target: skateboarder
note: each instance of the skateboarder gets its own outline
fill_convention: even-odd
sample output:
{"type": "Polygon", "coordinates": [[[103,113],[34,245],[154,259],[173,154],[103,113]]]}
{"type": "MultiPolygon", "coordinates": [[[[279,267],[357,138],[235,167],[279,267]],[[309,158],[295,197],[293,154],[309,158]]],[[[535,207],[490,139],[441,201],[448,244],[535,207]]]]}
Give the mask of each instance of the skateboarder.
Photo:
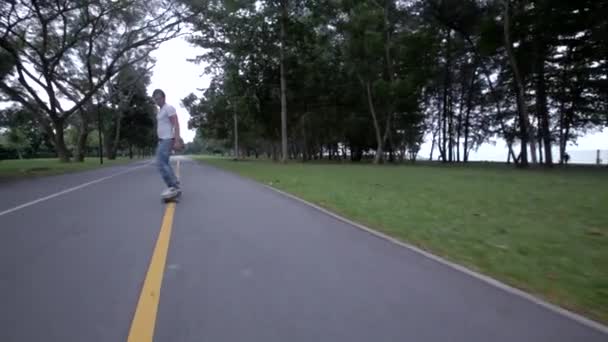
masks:
{"type": "Polygon", "coordinates": [[[180,129],[178,119],[175,108],[166,102],[165,94],[160,88],[153,91],[153,98],[159,109],[156,117],[157,123],[157,130],[158,142],[156,156],[158,169],[164,181],[167,186],[166,190],[162,192],[161,197],[166,198],[175,197],[181,193],[180,185],[170,163],[170,157],[172,150],[181,150],[183,147],[183,142],[180,135],[180,129]]]}

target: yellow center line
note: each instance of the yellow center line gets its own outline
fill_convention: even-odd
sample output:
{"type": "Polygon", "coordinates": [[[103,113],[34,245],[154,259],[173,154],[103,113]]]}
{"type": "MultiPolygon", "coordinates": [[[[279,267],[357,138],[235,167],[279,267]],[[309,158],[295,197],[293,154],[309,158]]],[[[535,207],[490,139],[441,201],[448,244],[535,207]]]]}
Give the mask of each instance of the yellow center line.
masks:
{"type": "MultiPolygon", "coordinates": [[[[141,292],[128,336],[128,342],[152,342],[154,333],[161,288],[166,262],[175,210],[175,202],[170,202],[166,207],[159,234],[141,292]]],[[[179,179],[180,163],[178,159],[176,170],[176,175],[179,179]]]]}

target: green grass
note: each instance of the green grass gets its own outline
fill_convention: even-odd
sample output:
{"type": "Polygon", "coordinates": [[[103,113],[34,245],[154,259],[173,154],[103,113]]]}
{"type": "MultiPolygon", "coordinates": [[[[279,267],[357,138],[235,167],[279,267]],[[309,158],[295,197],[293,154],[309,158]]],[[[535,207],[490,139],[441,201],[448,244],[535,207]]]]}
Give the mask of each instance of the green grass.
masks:
{"type": "Polygon", "coordinates": [[[419,166],[388,166],[292,163],[287,165],[250,161],[236,162],[215,158],[200,158],[206,163],[223,168],[291,193],[376,229],[539,296],[567,308],[603,322],[608,323],[608,169],[536,170],[517,170],[505,167],[419,166]]]}
{"type": "Polygon", "coordinates": [[[100,166],[99,158],[86,158],[83,163],[75,162],[63,163],[56,159],[34,159],[12,160],[0,160],[0,180],[9,180],[27,177],[46,176],[93,169],[105,166],[109,166],[123,164],[131,161],[127,158],[118,158],[115,160],[110,160],[104,159],[104,164],[100,166]]]}

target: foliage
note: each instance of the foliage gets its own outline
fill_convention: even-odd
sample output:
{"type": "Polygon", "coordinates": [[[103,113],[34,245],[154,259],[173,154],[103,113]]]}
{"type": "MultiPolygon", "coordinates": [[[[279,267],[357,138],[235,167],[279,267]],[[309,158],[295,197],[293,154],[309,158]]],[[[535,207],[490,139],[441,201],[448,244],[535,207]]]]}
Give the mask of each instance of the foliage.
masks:
{"type": "Polygon", "coordinates": [[[379,0],[351,1],[293,0],[287,2],[287,17],[280,14],[284,1],[182,1],[190,11],[198,11],[205,4],[205,15],[192,17],[194,32],[193,43],[206,49],[206,53],[193,59],[208,64],[207,72],[214,76],[213,84],[200,95],[193,95],[187,99],[192,117],[190,124],[209,138],[232,140],[235,109],[238,120],[240,150],[261,150],[276,157],[281,128],[280,53],[281,22],[286,19],[285,53],[290,157],[306,160],[326,156],[360,160],[365,153],[376,154],[376,160],[415,157],[421,143],[430,139],[444,162],[467,161],[470,151],[499,138],[507,141],[510,160],[525,167],[529,157],[552,165],[551,149],[558,146],[563,157],[566,145],[587,131],[607,125],[606,67],[606,22],[599,13],[606,13],[606,2],[587,1],[453,0],[411,1],[379,0]],[[510,62],[504,34],[509,35],[513,48],[514,63],[510,62]],[[520,87],[523,91],[523,106],[516,105],[520,87]],[[514,77],[514,66],[521,75],[521,86],[514,77]],[[505,12],[510,20],[505,27],[505,12]]]}
{"type": "MultiPolygon", "coordinates": [[[[2,2],[0,9],[0,53],[2,60],[0,67],[0,91],[5,99],[18,103],[34,115],[38,124],[50,137],[61,160],[66,161],[70,158],[64,139],[64,130],[76,112],[81,114],[91,107],[95,99],[99,100],[103,87],[115,76],[125,69],[148,59],[150,54],[161,43],[176,36],[179,32],[183,18],[180,6],[173,1],[157,0],[102,0],[42,2],[38,1],[20,0],[2,2]]],[[[80,141],[86,141],[88,121],[86,117],[80,117],[80,141]]]]}

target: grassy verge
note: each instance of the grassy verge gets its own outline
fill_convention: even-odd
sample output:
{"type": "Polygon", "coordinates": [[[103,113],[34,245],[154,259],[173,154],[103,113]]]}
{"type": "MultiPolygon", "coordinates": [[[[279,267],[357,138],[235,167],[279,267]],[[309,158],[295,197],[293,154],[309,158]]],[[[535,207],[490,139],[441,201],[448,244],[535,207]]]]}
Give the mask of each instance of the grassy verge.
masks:
{"type": "Polygon", "coordinates": [[[108,166],[123,164],[131,161],[127,158],[118,158],[115,160],[108,160],[104,159],[104,164],[100,165],[98,158],[88,158],[82,163],[77,162],[63,163],[56,159],[34,159],[12,160],[4,160],[0,161],[0,180],[8,180],[29,177],[44,176],[60,174],[71,172],[82,171],[108,166]]]}
{"type": "Polygon", "coordinates": [[[502,167],[385,166],[324,164],[295,164],[281,165],[270,162],[243,161],[237,162],[214,158],[200,158],[206,163],[223,168],[291,193],[381,231],[510,284],[604,323],[608,323],[608,171],[597,169],[581,169],[548,171],[536,170],[525,171],[502,167]]]}

